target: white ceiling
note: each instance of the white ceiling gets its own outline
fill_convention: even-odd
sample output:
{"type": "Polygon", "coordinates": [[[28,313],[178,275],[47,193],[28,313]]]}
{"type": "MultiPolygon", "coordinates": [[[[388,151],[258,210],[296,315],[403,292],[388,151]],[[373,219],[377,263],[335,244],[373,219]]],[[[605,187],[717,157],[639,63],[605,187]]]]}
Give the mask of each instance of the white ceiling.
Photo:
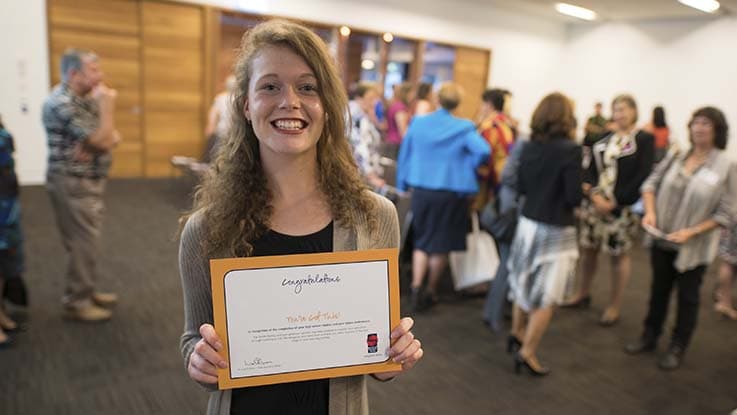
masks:
{"type": "MultiPolygon", "coordinates": [[[[598,13],[600,20],[654,20],[710,17],[710,15],[684,5],[675,0],[557,0],[591,9],[598,13]]],[[[496,6],[505,9],[546,17],[552,17],[572,21],[578,21],[577,19],[569,18],[561,15],[554,10],[554,4],[558,1],[544,0],[456,0],[479,6],[488,5],[492,7],[496,6]]],[[[737,12],[737,0],[720,0],[721,8],[716,14],[731,13],[737,12]]]]}

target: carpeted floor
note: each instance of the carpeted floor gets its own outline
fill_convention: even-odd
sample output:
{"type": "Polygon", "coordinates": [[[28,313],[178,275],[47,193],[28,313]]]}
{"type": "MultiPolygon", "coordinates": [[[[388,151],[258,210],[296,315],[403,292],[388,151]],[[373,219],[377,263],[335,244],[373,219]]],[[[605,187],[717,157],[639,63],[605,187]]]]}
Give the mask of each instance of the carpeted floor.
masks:
{"type": "MultiPolygon", "coordinates": [[[[27,320],[28,330],[17,335],[15,348],[0,351],[0,415],[92,414],[204,414],[206,393],[187,378],[177,346],[182,326],[182,299],[176,260],[178,216],[187,206],[191,182],[180,180],[115,180],[108,187],[100,287],[118,292],[122,299],[111,322],[99,325],[84,325],[61,320],[59,300],[66,261],[44,187],[23,187],[22,198],[27,257],[26,281],[31,289],[32,306],[18,317],[27,320]]],[[[539,357],[554,370],[552,375],[543,379],[514,375],[511,358],[503,350],[505,335],[493,335],[480,324],[481,299],[461,299],[450,294],[431,312],[417,316],[415,334],[424,342],[425,360],[404,377],[385,384],[369,381],[369,395],[372,414],[642,414],[703,414],[726,415],[737,406],[737,323],[720,319],[711,312],[710,294],[714,284],[714,268],[709,271],[702,292],[702,310],[696,335],[684,366],[678,371],[666,374],[655,367],[655,355],[630,357],[621,352],[622,344],[640,333],[650,278],[646,252],[635,251],[633,278],[626,295],[622,322],[611,329],[600,328],[596,323],[608,291],[608,267],[603,260],[599,278],[595,281],[594,306],[590,311],[558,311],[543,342],[539,357]]],[[[661,339],[661,351],[668,341],[661,339]]]]}

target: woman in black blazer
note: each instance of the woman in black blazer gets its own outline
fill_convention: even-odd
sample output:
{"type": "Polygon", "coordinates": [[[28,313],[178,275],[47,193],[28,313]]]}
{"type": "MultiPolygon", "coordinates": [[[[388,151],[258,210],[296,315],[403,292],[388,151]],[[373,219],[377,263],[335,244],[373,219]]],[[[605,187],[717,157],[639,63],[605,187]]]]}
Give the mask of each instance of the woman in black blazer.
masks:
{"type": "Polygon", "coordinates": [[[597,266],[597,255],[602,250],[610,255],[612,267],[612,288],[609,303],[599,321],[602,326],[611,326],[619,320],[622,295],[630,276],[631,266],[629,251],[639,226],[639,218],[630,208],[640,197],[640,187],[652,170],[654,159],[654,136],[636,128],[637,108],[635,100],[629,95],[619,95],[612,101],[612,115],[615,129],[592,144],[589,149],[589,157],[585,158],[583,188],[586,195],[581,211],[580,243],[582,250],[582,276],[578,291],[568,306],[575,307],[588,307],[590,303],[590,288],[597,266]]]}

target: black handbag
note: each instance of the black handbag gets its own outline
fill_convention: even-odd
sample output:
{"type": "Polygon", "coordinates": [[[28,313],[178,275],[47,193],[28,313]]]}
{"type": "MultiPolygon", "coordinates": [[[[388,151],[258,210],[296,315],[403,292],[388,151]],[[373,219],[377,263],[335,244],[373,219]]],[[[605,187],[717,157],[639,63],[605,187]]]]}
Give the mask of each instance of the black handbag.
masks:
{"type": "Polygon", "coordinates": [[[515,234],[518,218],[518,208],[513,208],[509,209],[504,212],[500,213],[498,207],[498,199],[487,202],[482,211],[480,217],[480,221],[481,227],[492,235],[497,242],[506,243],[511,243],[515,234]]]}

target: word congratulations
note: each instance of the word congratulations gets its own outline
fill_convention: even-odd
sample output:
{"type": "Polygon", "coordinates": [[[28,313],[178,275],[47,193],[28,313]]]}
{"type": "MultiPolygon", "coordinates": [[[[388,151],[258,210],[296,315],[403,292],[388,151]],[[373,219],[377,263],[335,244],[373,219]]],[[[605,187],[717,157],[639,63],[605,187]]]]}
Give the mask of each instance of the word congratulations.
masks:
{"type": "Polygon", "coordinates": [[[294,287],[295,294],[300,294],[302,290],[305,285],[311,286],[312,285],[322,285],[334,283],[338,283],[341,281],[339,276],[332,277],[325,273],[321,276],[317,274],[314,276],[308,274],[307,277],[295,280],[286,278],[283,279],[282,284],[283,287],[288,287],[286,286],[294,287]]]}

